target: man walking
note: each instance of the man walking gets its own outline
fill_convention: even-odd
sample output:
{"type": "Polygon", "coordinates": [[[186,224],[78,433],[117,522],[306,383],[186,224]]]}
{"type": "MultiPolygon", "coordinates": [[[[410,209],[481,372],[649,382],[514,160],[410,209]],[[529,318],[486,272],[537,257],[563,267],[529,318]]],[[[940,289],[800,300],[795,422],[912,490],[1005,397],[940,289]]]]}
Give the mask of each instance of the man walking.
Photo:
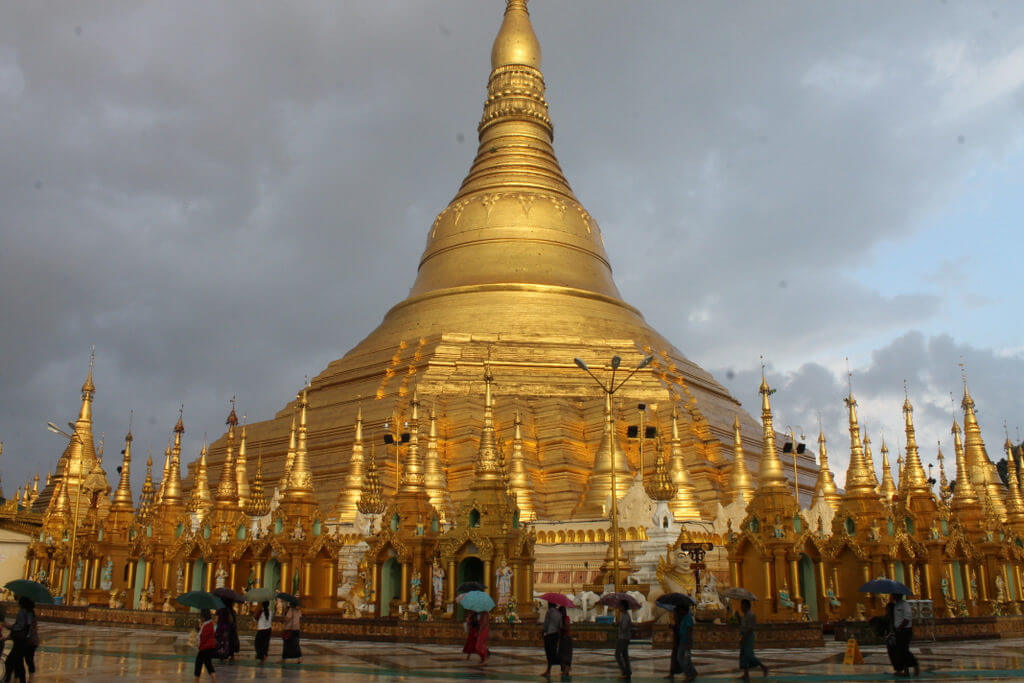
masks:
{"type": "Polygon", "coordinates": [[[545,616],[542,633],[547,664],[547,667],[541,676],[549,677],[552,665],[560,662],[558,648],[562,626],[562,614],[554,603],[549,602],[547,612],[545,616]]]}
{"type": "Polygon", "coordinates": [[[909,649],[912,638],[912,611],[910,605],[904,600],[904,596],[896,594],[893,612],[893,622],[895,626],[895,649],[897,654],[896,659],[900,668],[896,675],[909,676],[909,669],[913,667],[915,676],[920,674],[919,664],[916,658],[909,649]]]}
{"type": "Polygon", "coordinates": [[[618,626],[615,655],[616,660],[621,672],[620,679],[631,679],[631,668],[628,648],[631,637],[632,627],[632,620],[628,601],[622,600],[619,605],[620,615],[618,626]]]}

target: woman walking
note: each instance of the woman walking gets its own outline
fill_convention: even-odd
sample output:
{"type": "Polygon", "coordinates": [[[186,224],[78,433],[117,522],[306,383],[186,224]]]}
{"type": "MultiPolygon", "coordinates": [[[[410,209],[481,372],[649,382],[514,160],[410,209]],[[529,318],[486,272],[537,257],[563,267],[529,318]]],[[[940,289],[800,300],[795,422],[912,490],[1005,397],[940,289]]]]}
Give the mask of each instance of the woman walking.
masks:
{"type": "Polygon", "coordinates": [[[269,601],[265,601],[260,604],[254,617],[256,624],[256,632],[254,640],[255,645],[256,657],[260,664],[264,664],[269,653],[269,647],[271,638],[273,614],[270,609],[270,605],[269,601]]]}
{"type": "Polygon", "coordinates": [[[674,621],[673,636],[673,646],[668,679],[673,680],[677,673],[682,673],[687,681],[693,681],[697,676],[697,672],[692,662],[692,637],[694,621],[689,604],[681,604],[673,610],[674,621]]]}
{"type": "Polygon", "coordinates": [[[632,633],[632,619],[629,602],[622,600],[619,605],[620,615],[617,630],[617,636],[615,652],[615,658],[621,672],[620,679],[631,679],[631,665],[629,653],[629,645],[632,633]]]}
{"type": "Polygon", "coordinates": [[[555,603],[549,602],[542,629],[542,636],[544,643],[544,647],[547,666],[541,676],[546,677],[550,676],[551,667],[555,664],[559,662],[558,651],[558,647],[560,639],[560,632],[562,625],[562,615],[555,603]]]}
{"type": "Polygon", "coordinates": [[[558,646],[558,658],[562,677],[571,676],[571,670],[573,654],[573,641],[570,630],[570,625],[571,621],[564,606],[559,606],[558,610],[561,616],[562,621],[558,646]]]}
{"type": "Polygon", "coordinates": [[[474,653],[481,657],[481,665],[485,665],[490,655],[488,647],[489,633],[489,612],[475,612],[469,611],[466,618],[467,630],[467,638],[462,651],[467,655],[466,659],[469,660],[474,653]]]}
{"type": "Polygon", "coordinates": [[[211,611],[205,607],[200,613],[201,622],[198,628],[197,651],[194,668],[195,682],[199,682],[204,665],[214,683],[216,683],[217,679],[213,663],[213,659],[217,651],[216,628],[214,624],[211,611]]]}
{"type": "Polygon", "coordinates": [[[223,600],[225,606],[217,611],[216,639],[217,643],[217,658],[223,661],[226,660],[233,663],[235,654],[240,650],[240,645],[237,630],[237,616],[234,610],[234,602],[228,598],[223,600]]]}
{"type": "Polygon", "coordinates": [[[4,679],[5,683],[11,681],[12,677],[17,677],[21,683],[26,683],[25,661],[29,638],[35,617],[33,601],[22,595],[18,600],[20,609],[13,624],[9,626],[2,624],[9,630],[12,643],[12,648],[6,659],[4,679]]]}
{"type": "Polygon", "coordinates": [[[751,611],[751,601],[744,598],[741,602],[741,610],[743,614],[740,625],[741,639],[741,645],[739,663],[742,674],[741,678],[746,681],[750,681],[749,669],[756,666],[761,668],[764,676],[768,676],[768,668],[760,662],[754,653],[755,632],[756,618],[751,611]]]}
{"type": "Polygon", "coordinates": [[[299,641],[301,625],[301,611],[297,604],[288,604],[284,614],[284,622],[282,634],[283,643],[282,654],[282,665],[289,659],[297,659],[298,664],[302,664],[302,654],[299,641]]]}

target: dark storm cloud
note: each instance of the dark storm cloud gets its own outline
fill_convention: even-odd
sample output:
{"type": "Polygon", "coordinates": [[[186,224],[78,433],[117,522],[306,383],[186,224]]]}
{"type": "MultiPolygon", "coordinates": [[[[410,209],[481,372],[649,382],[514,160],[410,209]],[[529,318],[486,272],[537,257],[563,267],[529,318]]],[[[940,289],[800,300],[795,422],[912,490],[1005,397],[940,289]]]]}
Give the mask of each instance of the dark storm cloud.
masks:
{"type": "MultiPolygon", "coordinates": [[[[409,289],[427,228],[455,191],[472,158],[492,39],[500,20],[501,2],[208,3],[7,3],[0,9],[0,303],[0,438],[7,442],[2,470],[7,494],[34,472],[50,470],[62,446],[42,425],[74,418],[91,343],[97,344],[97,432],[107,431],[108,454],[115,454],[134,407],[137,454],[161,449],[184,401],[188,459],[195,457],[204,432],[219,434],[233,394],[250,419],[265,419],[282,407],[302,381],[359,341],[409,289]]],[[[987,5],[905,4],[875,12],[859,3],[715,4],[559,3],[536,1],[531,10],[542,43],[559,158],[578,195],[602,226],[621,290],[683,351],[705,366],[749,368],[762,350],[796,368],[801,358],[869,339],[896,337],[934,317],[940,304],[929,291],[883,295],[851,274],[880,240],[912,232],[974,164],[995,157],[1020,128],[997,83],[982,92],[963,85],[965,72],[1000,63],[1020,44],[1021,7],[1002,4],[998,22],[987,5]]],[[[971,377],[979,403],[1006,408],[1005,379],[978,364],[971,377]]],[[[791,380],[809,396],[836,393],[835,376],[804,367],[791,380]]],[[[792,409],[809,432],[813,401],[792,409]]],[[[756,384],[729,383],[746,403],[756,384]]]]}

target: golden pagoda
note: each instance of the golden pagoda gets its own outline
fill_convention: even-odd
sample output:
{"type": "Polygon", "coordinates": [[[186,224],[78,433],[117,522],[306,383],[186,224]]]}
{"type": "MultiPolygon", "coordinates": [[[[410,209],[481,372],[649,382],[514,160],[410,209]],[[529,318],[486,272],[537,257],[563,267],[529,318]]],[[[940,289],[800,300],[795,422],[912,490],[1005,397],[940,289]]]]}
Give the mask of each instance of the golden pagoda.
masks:
{"type": "MultiPolygon", "coordinates": [[[[481,398],[478,380],[485,361],[502,379],[503,400],[494,413],[501,457],[508,452],[510,484],[522,490],[521,472],[528,478],[533,510],[524,500],[523,513],[545,523],[598,519],[607,512],[609,452],[617,447],[616,466],[624,473],[616,492],[621,496],[632,482],[633,455],[621,450],[628,424],[614,419],[615,434],[608,434],[599,389],[572,361],[579,356],[592,363],[616,354],[628,366],[651,354],[657,361],[640,372],[616,394],[616,407],[641,403],[679,411],[679,445],[694,488],[694,506],[709,520],[718,500],[720,478],[732,467],[732,418],[735,413],[749,443],[759,439],[760,427],[720,383],[686,357],[646,323],[638,310],[621,299],[597,222],[575,196],[556,159],[539,45],[525,1],[509,1],[493,47],[477,152],[460,187],[426,232],[426,243],[409,296],[388,310],[381,324],[360,343],[313,378],[308,389],[309,461],[318,502],[332,510],[342,489],[347,491],[346,514],[350,519],[358,457],[353,458],[358,412],[365,427],[376,429],[395,415],[409,415],[412,392],[438,412],[436,448],[420,449],[430,500],[443,519],[468,496],[474,479],[481,398]],[[504,443],[514,431],[517,410],[521,433],[531,435],[507,450],[504,443]],[[452,504],[441,503],[442,489],[452,504]],[[431,469],[439,461],[443,472],[431,469]]],[[[287,467],[293,404],[284,405],[273,419],[248,424],[248,437],[263,443],[265,475],[277,481],[287,467]]],[[[389,497],[398,479],[393,458],[377,463],[389,497]]],[[[217,468],[226,456],[225,436],[210,445],[210,467],[217,468]]],[[[809,496],[816,472],[801,461],[802,485],[809,496]]],[[[667,465],[681,492],[679,460],[673,455],[667,465]]],[[[594,555],[604,554],[604,543],[595,543],[594,555]]],[[[791,454],[785,454],[787,471],[791,471],[791,454]]]]}
{"type": "Polygon", "coordinates": [[[812,503],[812,508],[818,500],[824,500],[834,513],[838,510],[842,497],[837,487],[828,463],[827,446],[826,439],[823,432],[819,430],[818,442],[819,448],[819,472],[812,503]]]}

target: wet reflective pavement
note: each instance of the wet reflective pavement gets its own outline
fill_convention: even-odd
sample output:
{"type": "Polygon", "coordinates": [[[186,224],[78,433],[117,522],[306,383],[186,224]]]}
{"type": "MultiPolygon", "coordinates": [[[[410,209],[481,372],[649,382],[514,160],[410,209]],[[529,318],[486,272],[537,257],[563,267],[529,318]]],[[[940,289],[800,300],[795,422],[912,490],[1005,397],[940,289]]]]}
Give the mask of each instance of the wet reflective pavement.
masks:
{"type": "MultiPolygon", "coordinates": [[[[273,640],[269,662],[261,667],[252,659],[252,637],[243,637],[239,661],[233,665],[217,664],[218,680],[370,681],[475,679],[501,681],[542,680],[543,654],[539,639],[537,649],[496,647],[486,667],[466,660],[457,646],[415,645],[337,641],[303,641],[304,664],[280,665],[280,638],[273,640]]],[[[41,623],[42,644],[38,653],[36,681],[84,681],[145,680],[152,683],[192,679],[194,653],[184,633],[71,626],[41,623]]],[[[948,643],[916,642],[912,647],[922,666],[922,679],[945,680],[1024,680],[1024,640],[991,640],[948,643]]],[[[760,649],[757,654],[770,668],[770,681],[838,681],[893,680],[884,647],[864,647],[865,665],[842,665],[845,643],[828,642],[823,649],[760,649]]],[[[611,650],[576,650],[572,680],[587,681],[617,680],[618,674],[611,650]]],[[[738,675],[736,650],[702,650],[694,653],[701,680],[730,680],[738,675]]],[[[651,649],[647,643],[634,643],[631,649],[635,682],[661,680],[668,671],[668,651],[651,649]]],[[[760,672],[751,680],[764,680],[760,672]]]]}

